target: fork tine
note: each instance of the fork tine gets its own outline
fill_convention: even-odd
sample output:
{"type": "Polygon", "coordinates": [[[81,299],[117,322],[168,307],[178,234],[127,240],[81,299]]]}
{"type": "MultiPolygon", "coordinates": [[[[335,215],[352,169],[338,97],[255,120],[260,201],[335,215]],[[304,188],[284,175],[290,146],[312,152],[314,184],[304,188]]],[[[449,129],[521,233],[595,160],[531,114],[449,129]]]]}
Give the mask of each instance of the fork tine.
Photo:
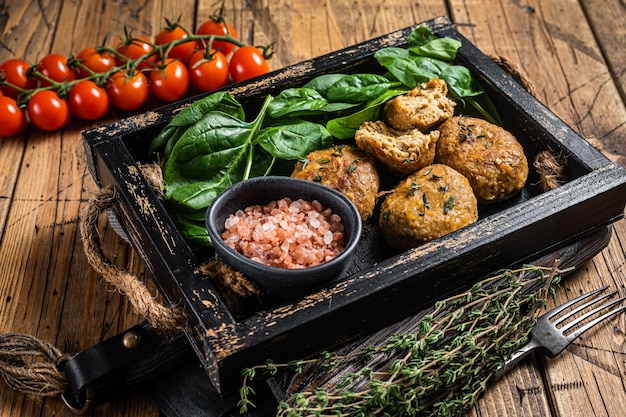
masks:
{"type": "Polygon", "coordinates": [[[609,287],[607,286],[588,292],[582,295],[559,306],[553,309],[548,312],[549,316],[548,318],[551,318],[572,305],[580,301],[598,293],[607,289],[609,287]]]}
{"type": "MultiPolygon", "coordinates": [[[[572,339],[576,338],[586,331],[600,322],[613,315],[618,313],[618,312],[626,310],[626,305],[622,305],[608,312],[577,329],[572,333],[566,336],[568,339],[572,339]]],[[[587,318],[601,310],[623,301],[626,297],[622,297],[612,302],[599,307],[570,323],[562,329],[562,333],[567,330],[583,320],[587,318]]]]}
{"type": "MultiPolygon", "coordinates": [[[[557,319],[553,323],[556,325],[562,322],[568,318],[582,311],[588,307],[614,295],[618,291],[613,291],[603,295],[590,300],[587,302],[573,309],[557,319]]],[[[584,294],[580,297],[574,300],[576,302],[589,297],[590,296],[596,294],[598,290],[592,292],[584,294]]]]}

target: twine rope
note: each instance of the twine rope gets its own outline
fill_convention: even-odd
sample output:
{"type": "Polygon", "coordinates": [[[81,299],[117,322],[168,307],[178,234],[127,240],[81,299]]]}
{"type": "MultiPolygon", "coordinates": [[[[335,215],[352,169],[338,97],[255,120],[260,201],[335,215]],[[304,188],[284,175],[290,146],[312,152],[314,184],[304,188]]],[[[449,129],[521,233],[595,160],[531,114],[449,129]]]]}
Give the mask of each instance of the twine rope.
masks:
{"type": "Polygon", "coordinates": [[[166,306],[161,303],[153,296],[145,285],[134,275],[121,269],[111,262],[104,253],[101,247],[97,225],[100,214],[113,206],[116,198],[112,187],[104,187],[89,201],[81,218],[80,229],[84,250],[89,263],[96,272],[119,291],[127,296],[135,311],[147,319],[155,328],[163,330],[180,330],[187,324],[187,317],[183,310],[176,306],[166,306]]]}
{"type": "Polygon", "coordinates": [[[56,397],[64,393],[67,387],[67,382],[64,374],[60,369],[68,357],[59,350],[48,343],[32,336],[16,333],[5,333],[0,335],[0,373],[8,386],[15,391],[38,396],[49,397],[56,397]]]}

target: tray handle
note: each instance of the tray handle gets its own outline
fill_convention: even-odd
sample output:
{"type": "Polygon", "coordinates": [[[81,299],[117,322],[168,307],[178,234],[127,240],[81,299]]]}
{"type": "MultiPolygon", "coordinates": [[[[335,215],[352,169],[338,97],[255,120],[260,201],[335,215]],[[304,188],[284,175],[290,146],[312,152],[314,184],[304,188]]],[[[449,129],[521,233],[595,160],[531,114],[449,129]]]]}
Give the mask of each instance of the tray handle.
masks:
{"type": "Polygon", "coordinates": [[[186,326],[188,318],[183,309],[175,305],[167,306],[158,301],[150,292],[141,280],[132,274],[118,267],[110,261],[104,253],[100,244],[98,229],[98,221],[100,214],[112,208],[116,199],[113,187],[108,186],[100,189],[89,201],[80,219],[80,230],[83,247],[89,263],[94,270],[118,290],[127,296],[136,312],[145,318],[157,329],[167,331],[174,330],[178,331],[186,326]]]}

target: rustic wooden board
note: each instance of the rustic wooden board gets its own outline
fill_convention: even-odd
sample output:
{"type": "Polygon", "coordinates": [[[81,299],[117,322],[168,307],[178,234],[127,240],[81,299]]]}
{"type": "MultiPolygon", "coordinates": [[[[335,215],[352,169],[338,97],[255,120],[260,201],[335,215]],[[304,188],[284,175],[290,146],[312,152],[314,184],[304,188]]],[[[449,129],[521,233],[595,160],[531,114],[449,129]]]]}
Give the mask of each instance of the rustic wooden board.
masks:
{"type": "MultiPolygon", "coordinates": [[[[485,52],[504,55],[521,64],[537,88],[539,99],[584,137],[598,140],[601,147],[612,159],[623,163],[626,150],[624,146],[626,111],[623,104],[625,55],[615,52],[619,45],[624,45],[624,30],[617,30],[625,24],[624,4],[617,1],[582,1],[583,9],[572,1],[528,2],[471,1],[467,2],[453,2],[452,17],[459,25],[459,30],[479,45],[485,52]],[[622,80],[616,87],[610,79],[622,80]],[[473,22],[467,26],[461,22],[473,22]]],[[[537,359],[527,362],[522,372],[531,374],[526,377],[515,374],[493,386],[471,415],[489,413],[505,401],[513,405],[501,415],[530,416],[546,414],[540,409],[524,407],[535,404],[550,408],[555,415],[626,415],[626,397],[621,380],[626,375],[623,362],[625,318],[616,318],[596,332],[586,335],[554,361],[537,359]],[[534,375],[545,368],[546,379],[542,385],[534,375]],[[544,389],[551,402],[545,403],[544,389]]],[[[556,304],[604,283],[614,288],[624,288],[623,255],[624,229],[623,221],[614,225],[614,237],[608,248],[580,271],[570,276],[558,294],[556,304]]]]}

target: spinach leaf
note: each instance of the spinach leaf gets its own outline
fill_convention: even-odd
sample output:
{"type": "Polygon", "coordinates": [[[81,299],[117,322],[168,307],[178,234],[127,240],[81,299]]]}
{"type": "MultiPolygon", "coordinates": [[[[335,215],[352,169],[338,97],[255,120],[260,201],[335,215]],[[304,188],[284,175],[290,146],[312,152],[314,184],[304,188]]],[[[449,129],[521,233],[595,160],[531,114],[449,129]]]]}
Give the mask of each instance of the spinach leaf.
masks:
{"type": "Polygon", "coordinates": [[[273,99],[268,108],[268,115],[273,118],[279,118],[287,115],[293,117],[340,111],[354,107],[357,104],[349,103],[331,103],[315,89],[302,87],[304,88],[294,88],[283,90],[273,99]]]}
{"type": "Polygon", "coordinates": [[[218,170],[214,170],[213,175],[205,180],[198,180],[188,183],[177,188],[168,196],[168,201],[179,211],[190,214],[195,213],[199,210],[205,210],[220,192],[233,185],[247,178],[268,175],[275,159],[262,149],[251,147],[245,148],[246,158],[237,158],[238,154],[233,152],[234,159],[227,167],[223,166],[218,170]]]}
{"type": "Polygon", "coordinates": [[[251,143],[252,139],[251,124],[223,112],[209,112],[201,121],[191,127],[183,134],[174,147],[171,155],[163,169],[167,198],[177,187],[198,181],[213,180],[218,183],[224,167],[246,156],[246,149],[251,143]]]}
{"type": "Polygon", "coordinates": [[[388,90],[375,99],[367,103],[361,110],[345,116],[329,120],[326,125],[327,130],[335,137],[342,140],[353,138],[356,132],[363,122],[368,121],[373,121],[379,119],[381,109],[385,102],[394,96],[406,93],[410,89],[406,88],[398,87],[400,88],[388,90]]]}
{"type": "Polygon", "coordinates": [[[315,90],[323,96],[326,96],[329,88],[334,84],[343,78],[347,76],[347,74],[324,74],[314,78],[304,85],[303,87],[313,89],[315,90]]]}
{"type": "Polygon", "coordinates": [[[470,71],[465,67],[457,65],[453,65],[443,70],[440,74],[440,78],[445,80],[453,97],[459,99],[465,97],[475,96],[484,93],[482,88],[471,75],[470,71]]]}
{"type": "Polygon", "coordinates": [[[376,52],[374,56],[380,64],[384,67],[399,81],[406,86],[412,88],[421,83],[439,77],[439,73],[449,64],[443,61],[439,61],[431,58],[412,55],[409,51],[405,50],[398,51],[399,48],[385,48],[376,52]]]}
{"type": "Polygon", "coordinates": [[[149,154],[154,158],[157,154],[161,154],[159,158],[162,164],[168,159],[172,149],[175,144],[189,127],[200,121],[208,112],[218,110],[236,117],[243,120],[244,116],[244,112],[241,104],[234,99],[228,92],[218,92],[196,101],[187,107],[181,110],[170,122],[151,142],[148,149],[149,154]]]}
{"type": "Polygon", "coordinates": [[[333,144],[332,137],[325,127],[319,124],[300,120],[295,120],[288,124],[283,124],[262,129],[259,133],[257,140],[259,145],[271,155],[278,159],[285,160],[295,160],[303,158],[314,150],[330,147],[333,144]]]}
{"type": "Polygon", "coordinates": [[[327,91],[327,97],[330,102],[339,102],[358,103],[366,101],[379,96],[391,87],[391,83],[389,79],[383,76],[374,74],[355,74],[344,77],[330,86],[327,91]]]}
{"type": "Polygon", "coordinates": [[[407,49],[424,46],[430,42],[440,39],[431,32],[429,28],[425,26],[419,26],[412,31],[409,35],[407,42],[407,49]]]}
{"type": "Polygon", "coordinates": [[[426,26],[420,26],[413,31],[409,36],[407,49],[411,52],[417,55],[437,59],[444,61],[454,61],[456,58],[456,54],[462,43],[452,38],[437,38],[426,26]]]}
{"type": "Polygon", "coordinates": [[[499,125],[503,125],[497,110],[476,79],[472,77],[470,72],[466,67],[455,65],[450,67],[440,73],[440,77],[445,80],[450,90],[452,97],[459,101],[464,106],[467,104],[471,105],[480,115],[490,122],[499,125]]]}

